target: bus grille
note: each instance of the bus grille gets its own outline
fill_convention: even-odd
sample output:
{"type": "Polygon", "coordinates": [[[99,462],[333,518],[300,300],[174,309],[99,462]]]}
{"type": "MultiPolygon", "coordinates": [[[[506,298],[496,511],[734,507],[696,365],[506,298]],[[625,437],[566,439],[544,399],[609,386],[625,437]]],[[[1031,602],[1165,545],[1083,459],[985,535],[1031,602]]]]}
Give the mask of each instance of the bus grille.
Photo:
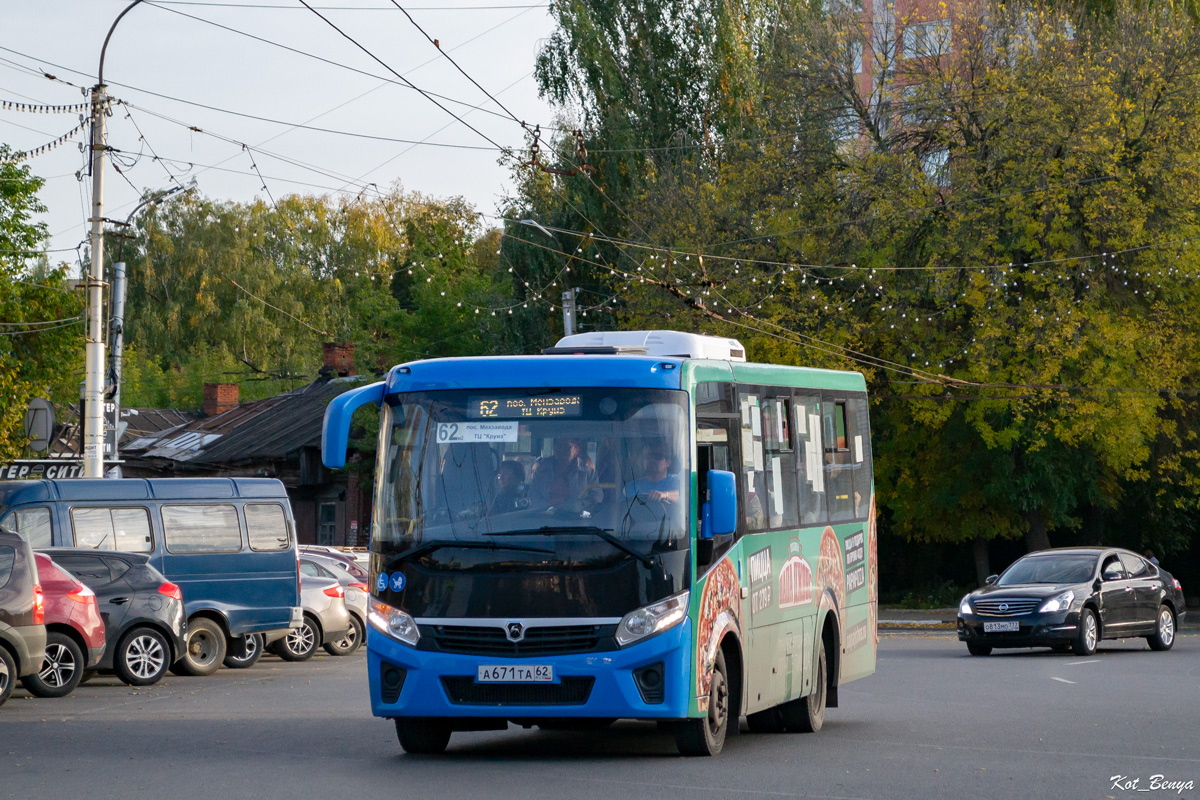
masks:
{"type": "Polygon", "coordinates": [[[565,676],[560,683],[521,683],[515,684],[493,683],[477,683],[472,676],[443,676],[441,680],[451,703],[463,705],[515,706],[562,705],[582,705],[587,702],[594,683],[594,677],[565,676]]]}
{"type": "Polygon", "coordinates": [[[1015,598],[1000,600],[976,600],[971,602],[976,614],[992,616],[1015,616],[1028,614],[1034,611],[1041,601],[1035,598],[1015,598]]]}
{"type": "Polygon", "coordinates": [[[422,638],[429,637],[438,651],[459,654],[516,657],[574,654],[592,652],[600,649],[601,641],[611,638],[613,631],[604,630],[615,626],[583,625],[567,626],[533,627],[527,629],[522,640],[518,642],[509,641],[502,627],[433,625],[421,627],[422,638]]]}

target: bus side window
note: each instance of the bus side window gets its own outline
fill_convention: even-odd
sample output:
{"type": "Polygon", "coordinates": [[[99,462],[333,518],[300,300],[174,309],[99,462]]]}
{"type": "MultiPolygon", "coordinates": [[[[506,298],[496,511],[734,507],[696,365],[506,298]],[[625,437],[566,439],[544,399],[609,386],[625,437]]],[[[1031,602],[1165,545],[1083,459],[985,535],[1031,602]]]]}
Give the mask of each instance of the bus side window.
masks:
{"type": "Polygon", "coordinates": [[[798,497],[800,525],[822,524],[828,520],[825,496],[821,401],[818,395],[807,395],[798,391],[794,394],[792,403],[795,446],[796,472],[799,486],[798,497]]]}
{"type": "Polygon", "coordinates": [[[850,454],[854,467],[853,476],[856,518],[866,518],[869,513],[870,497],[873,490],[873,477],[872,452],[869,421],[868,402],[865,396],[851,398],[847,403],[850,425],[849,446],[850,454]]]}
{"type": "Polygon", "coordinates": [[[739,385],[738,390],[740,425],[739,439],[741,447],[740,510],[747,534],[767,530],[769,525],[766,484],[766,457],[763,436],[763,411],[761,387],[739,385]]]}
{"type": "MultiPolygon", "coordinates": [[[[697,419],[695,435],[697,457],[696,464],[698,491],[695,507],[697,515],[701,514],[703,505],[707,498],[707,474],[710,469],[739,472],[735,454],[737,430],[737,415],[734,410],[732,384],[721,382],[703,382],[696,385],[695,396],[697,419]]],[[[733,544],[734,536],[728,535],[702,541],[697,551],[698,562],[701,568],[716,561],[733,544]]]]}
{"type": "Polygon", "coordinates": [[[828,493],[829,517],[831,524],[856,518],[855,510],[852,454],[848,447],[847,402],[845,398],[827,396],[823,405],[826,445],[824,449],[824,463],[828,493]]]}

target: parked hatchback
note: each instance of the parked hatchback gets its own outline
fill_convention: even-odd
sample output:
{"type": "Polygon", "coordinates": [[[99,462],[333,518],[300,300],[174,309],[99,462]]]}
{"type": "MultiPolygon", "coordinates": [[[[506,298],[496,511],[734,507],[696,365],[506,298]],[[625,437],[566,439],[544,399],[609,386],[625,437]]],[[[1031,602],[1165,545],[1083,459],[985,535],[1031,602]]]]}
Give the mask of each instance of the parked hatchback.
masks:
{"type": "Polygon", "coordinates": [[[16,534],[0,529],[0,706],[7,700],[17,679],[38,671],[45,658],[46,630],[44,623],[44,602],[32,549],[26,541],[16,534]]]}
{"type": "Polygon", "coordinates": [[[181,590],[149,563],[149,557],[141,554],[83,549],[56,549],[51,551],[56,562],[76,578],[88,585],[95,594],[106,633],[103,652],[93,669],[105,672],[111,671],[127,684],[144,687],[158,682],[184,650],[186,627],[181,590]]]}
{"type": "Polygon", "coordinates": [[[105,650],[105,626],[99,610],[95,593],[43,553],[34,553],[44,598],[44,620],[47,634],[44,660],[39,670],[21,678],[22,685],[33,695],[45,698],[63,697],[73,691],[80,683],[86,670],[96,666],[105,650]]]}

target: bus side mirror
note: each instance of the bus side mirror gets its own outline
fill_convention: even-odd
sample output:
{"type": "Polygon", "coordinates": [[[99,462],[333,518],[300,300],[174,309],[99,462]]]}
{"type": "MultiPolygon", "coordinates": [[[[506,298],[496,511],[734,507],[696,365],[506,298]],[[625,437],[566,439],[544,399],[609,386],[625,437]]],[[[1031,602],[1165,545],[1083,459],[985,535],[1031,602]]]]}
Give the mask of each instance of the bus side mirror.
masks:
{"type": "Polygon", "coordinates": [[[707,474],[707,484],[709,499],[704,505],[702,512],[702,521],[700,535],[701,539],[710,539],[717,535],[734,534],[737,526],[737,502],[735,478],[733,472],[718,470],[709,470],[707,474]]]}
{"type": "Polygon", "coordinates": [[[330,469],[342,469],[345,465],[351,419],[357,409],[368,403],[382,404],[386,391],[386,384],[381,381],[348,391],[334,398],[326,408],[323,425],[321,446],[323,465],[330,469]]]}

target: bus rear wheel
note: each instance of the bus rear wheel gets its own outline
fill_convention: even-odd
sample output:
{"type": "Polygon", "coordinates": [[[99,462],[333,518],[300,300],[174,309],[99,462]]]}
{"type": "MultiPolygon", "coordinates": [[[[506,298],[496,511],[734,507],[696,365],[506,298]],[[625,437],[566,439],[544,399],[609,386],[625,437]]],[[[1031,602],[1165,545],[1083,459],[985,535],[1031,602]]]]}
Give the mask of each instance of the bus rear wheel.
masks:
{"type": "Polygon", "coordinates": [[[723,652],[718,650],[710,687],[708,712],[704,717],[685,720],[679,724],[676,730],[676,742],[679,752],[686,756],[714,756],[719,754],[723,748],[728,728],[731,703],[729,689],[730,684],[723,652]]]}
{"type": "Polygon", "coordinates": [[[826,706],[827,690],[827,663],[824,642],[822,640],[818,650],[816,674],[812,690],[809,695],[783,704],[779,707],[784,726],[788,732],[815,732],[820,730],[823,725],[826,706]]]}
{"type": "Polygon", "coordinates": [[[451,729],[442,721],[414,718],[398,718],[394,720],[399,743],[407,754],[439,754],[445,751],[451,736],[451,729]]]}

